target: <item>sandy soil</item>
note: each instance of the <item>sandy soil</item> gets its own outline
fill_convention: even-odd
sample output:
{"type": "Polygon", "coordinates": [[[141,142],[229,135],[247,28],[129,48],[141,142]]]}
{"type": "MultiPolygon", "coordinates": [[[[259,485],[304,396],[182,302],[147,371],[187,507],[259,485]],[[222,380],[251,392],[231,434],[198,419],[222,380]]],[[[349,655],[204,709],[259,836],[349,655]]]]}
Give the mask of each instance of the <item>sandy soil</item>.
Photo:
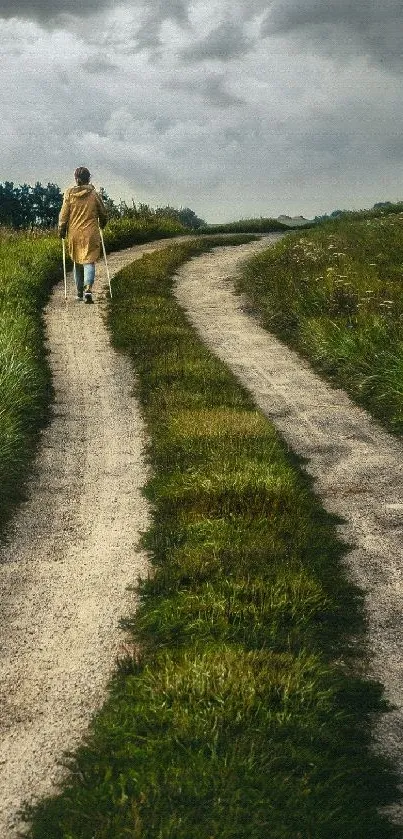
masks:
{"type": "MultiPolygon", "coordinates": [[[[103,265],[98,263],[95,299],[97,304],[90,306],[76,301],[72,276],[68,277],[68,299],[65,303],[63,283],[57,285],[45,313],[55,397],[52,423],[45,429],[26,501],[13,521],[0,552],[0,838],[9,839],[19,834],[19,818],[15,815],[22,802],[49,793],[62,774],[56,760],[78,744],[93,712],[100,706],[105,695],[105,688],[125,637],[118,627],[121,616],[134,608],[136,598],[125,589],[147,571],[147,558],[138,547],[139,534],[148,527],[148,510],[140,491],[147,477],[143,454],[144,429],[137,402],[131,395],[133,375],[128,362],[112,350],[102,313],[106,278],[103,265]]],[[[108,259],[111,275],[144,253],[170,244],[163,240],[113,254],[108,259]]]]}
{"type": "MultiPolygon", "coordinates": [[[[345,523],[339,527],[340,536],[353,546],[346,561],[351,578],[365,591],[369,625],[369,674],[382,682],[394,710],[385,715],[377,731],[378,745],[392,757],[403,778],[403,671],[402,660],[403,638],[403,445],[379,427],[365,411],[354,405],[343,391],[332,388],[320,379],[303,360],[263,329],[245,310],[245,301],[234,293],[232,280],[243,260],[267,246],[267,240],[237,248],[223,248],[193,260],[181,268],[177,281],[177,298],[208,345],[235,373],[253,395],[258,406],[273,421],[292,450],[306,459],[306,469],[314,478],[314,486],[326,509],[342,517],[345,523]]],[[[392,811],[396,820],[403,824],[403,809],[397,807],[392,811]]],[[[280,238],[273,234],[271,242],[280,238]]]]}

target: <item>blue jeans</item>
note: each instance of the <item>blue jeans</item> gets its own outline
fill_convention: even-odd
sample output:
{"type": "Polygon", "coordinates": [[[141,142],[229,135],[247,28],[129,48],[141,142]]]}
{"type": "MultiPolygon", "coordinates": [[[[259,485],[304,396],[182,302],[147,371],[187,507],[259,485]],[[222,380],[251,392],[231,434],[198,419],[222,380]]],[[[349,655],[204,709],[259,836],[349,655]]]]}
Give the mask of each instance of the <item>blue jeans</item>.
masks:
{"type": "Polygon", "coordinates": [[[95,263],[91,263],[83,264],[74,263],[74,277],[78,294],[83,294],[84,285],[92,288],[95,278],[95,263]]]}

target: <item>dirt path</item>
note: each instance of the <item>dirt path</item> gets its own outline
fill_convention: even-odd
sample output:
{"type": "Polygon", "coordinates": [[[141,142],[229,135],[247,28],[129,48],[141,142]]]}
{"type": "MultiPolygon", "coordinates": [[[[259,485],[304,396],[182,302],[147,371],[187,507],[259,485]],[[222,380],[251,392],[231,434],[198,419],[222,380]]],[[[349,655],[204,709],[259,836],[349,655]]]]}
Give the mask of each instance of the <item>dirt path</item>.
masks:
{"type": "MultiPolygon", "coordinates": [[[[379,743],[393,758],[403,777],[403,672],[402,661],[403,637],[403,446],[379,427],[366,413],[351,402],[344,392],[332,388],[315,375],[306,363],[258,325],[243,309],[242,299],[233,292],[233,284],[228,280],[235,275],[242,260],[268,246],[266,241],[237,248],[223,248],[193,260],[181,268],[177,281],[177,297],[205,341],[236,374],[253,395],[258,405],[275,424],[294,452],[306,458],[306,469],[315,478],[315,488],[329,511],[342,516],[346,523],[339,528],[341,536],[356,547],[348,554],[347,563],[352,579],[365,590],[369,622],[370,673],[385,685],[387,696],[396,709],[385,716],[378,730],[379,743]]],[[[403,824],[403,810],[395,808],[395,818],[403,824]]]]}
{"type": "MultiPolygon", "coordinates": [[[[16,812],[22,801],[48,794],[61,774],[56,762],[63,752],[76,747],[94,711],[100,705],[124,635],[119,631],[118,620],[134,603],[134,596],[125,590],[146,570],[146,557],[137,547],[140,532],[148,527],[147,505],[140,492],[147,476],[143,458],[144,430],[137,403],[131,396],[132,373],[128,362],[112,350],[104,322],[101,287],[107,280],[100,262],[97,281],[98,305],[88,306],[74,300],[74,286],[69,276],[69,297],[65,304],[62,283],[56,287],[46,310],[46,321],[55,396],[52,422],[45,431],[28,494],[0,551],[0,839],[11,839],[19,834],[16,812]]],[[[108,260],[112,274],[142,254],[170,244],[164,240],[113,254],[108,260]]]]}
{"type": "MultiPolygon", "coordinates": [[[[56,760],[79,743],[94,711],[101,705],[123,636],[118,626],[119,617],[134,606],[134,597],[125,588],[146,570],[146,558],[137,546],[139,533],[147,527],[148,510],[139,490],[147,478],[143,455],[144,430],[137,404],[130,395],[132,374],[127,361],[112,351],[102,316],[102,305],[88,306],[74,302],[71,280],[67,305],[59,283],[48,306],[46,316],[55,392],[54,417],[44,434],[27,500],[15,519],[0,560],[0,644],[0,839],[13,839],[19,835],[18,809],[22,801],[49,794],[62,775],[56,760]]],[[[397,711],[386,717],[379,736],[403,769],[402,720],[403,674],[399,665],[402,643],[403,569],[401,539],[403,524],[402,447],[380,429],[341,392],[328,388],[297,358],[246,315],[229,282],[242,259],[267,246],[267,240],[240,248],[220,249],[182,268],[178,282],[178,296],[210,346],[232,367],[296,452],[303,454],[327,508],[347,518],[341,534],[357,544],[348,559],[352,576],[367,590],[373,673],[384,683],[397,711]]],[[[165,241],[130,249],[108,257],[112,274],[141,254],[171,244],[165,241]]],[[[106,281],[101,268],[98,273],[98,288],[106,281]]]]}

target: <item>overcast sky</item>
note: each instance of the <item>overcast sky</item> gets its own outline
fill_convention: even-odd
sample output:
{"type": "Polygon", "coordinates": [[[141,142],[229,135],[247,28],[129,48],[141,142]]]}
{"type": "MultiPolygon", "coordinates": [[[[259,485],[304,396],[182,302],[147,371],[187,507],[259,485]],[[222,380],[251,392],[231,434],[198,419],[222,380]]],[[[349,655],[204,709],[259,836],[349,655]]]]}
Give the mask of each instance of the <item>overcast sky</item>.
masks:
{"type": "Polygon", "coordinates": [[[107,0],[0,0],[1,85],[1,181],[57,183],[64,189],[71,184],[75,166],[87,165],[98,188],[102,184],[113,198],[160,205],[189,206],[210,222],[262,215],[302,214],[308,217],[339,208],[370,207],[375,201],[403,199],[403,111],[402,107],[403,33],[401,0],[243,0],[134,0],[124,3],[107,0]]]}

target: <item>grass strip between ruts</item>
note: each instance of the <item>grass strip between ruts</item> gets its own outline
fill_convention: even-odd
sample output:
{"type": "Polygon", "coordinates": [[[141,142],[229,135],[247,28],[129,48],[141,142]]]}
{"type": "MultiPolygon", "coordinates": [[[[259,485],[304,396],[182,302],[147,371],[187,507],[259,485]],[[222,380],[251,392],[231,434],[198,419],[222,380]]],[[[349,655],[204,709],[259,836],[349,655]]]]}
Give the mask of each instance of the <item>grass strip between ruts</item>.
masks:
{"type": "Polygon", "coordinates": [[[386,762],[370,750],[373,720],[384,709],[381,687],[357,676],[363,620],[360,595],[344,578],[340,560],[344,549],[335,536],[334,525],[313,495],[308,481],[275,432],[227,368],[202,343],[172,294],[172,275],[184,261],[208,248],[206,242],[170,247],[142,258],[116,276],[109,321],[115,346],[134,360],[134,388],[141,401],[151,440],[149,454],[153,474],[145,490],[153,508],[154,523],[145,537],[153,567],[148,580],[140,584],[140,609],[126,622],[137,652],[120,664],[104,708],[96,717],[86,742],[70,760],[72,772],[61,794],[42,802],[32,814],[31,839],[242,839],[385,839],[402,835],[378,809],[397,798],[396,780],[386,762]]]}

